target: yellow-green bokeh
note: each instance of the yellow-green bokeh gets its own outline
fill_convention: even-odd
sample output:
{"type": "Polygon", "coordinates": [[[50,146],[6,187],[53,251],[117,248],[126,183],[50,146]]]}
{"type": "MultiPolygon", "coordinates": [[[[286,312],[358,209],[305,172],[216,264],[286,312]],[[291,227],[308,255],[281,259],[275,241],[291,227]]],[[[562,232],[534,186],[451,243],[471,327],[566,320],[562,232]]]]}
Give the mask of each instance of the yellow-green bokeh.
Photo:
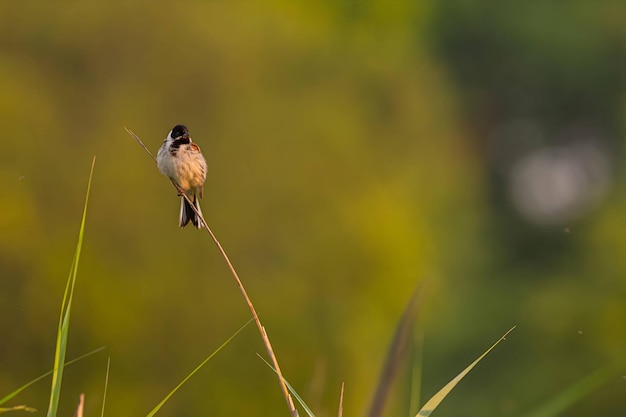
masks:
{"type": "MultiPolygon", "coordinates": [[[[80,2],[60,4],[32,2],[0,4],[4,24],[0,29],[0,118],[4,145],[0,157],[0,325],[0,390],[8,392],[52,367],[56,320],[76,238],[91,157],[97,158],[70,333],[69,358],[106,344],[106,351],[66,370],[60,413],[71,414],[79,392],[87,393],[87,415],[99,413],[107,356],[111,357],[107,415],[145,415],[194,367],[250,317],[233,280],[207,234],[177,227],[178,201],[174,190],[123,128],[130,128],[155,152],[174,124],[185,123],[210,165],[202,205],[206,217],[237,268],[273,341],[284,374],[319,416],[335,415],[341,383],[345,382],[345,415],[363,415],[369,403],[396,322],[417,283],[427,281],[424,325],[426,342],[423,396],[430,396],[515,323],[519,328],[461,384],[446,404],[448,412],[516,415],[598,368],[621,358],[626,347],[623,323],[626,315],[624,270],[623,185],[617,180],[613,193],[569,235],[571,256],[559,254],[554,264],[528,265],[511,259],[499,206],[493,204],[487,153],[470,120],[465,86],[436,47],[439,25],[446,19],[435,2],[224,2],[80,2]]],[[[163,416],[287,415],[274,375],[255,355],[265,350],[251,326],[192,379],[160,412],[163,416]]],[[[18,401],[45,411],[48,385],[42,382],[20,396],[18,401]]],[[[606,414],[620,401],[608,396],[606,414]]],[[[407,382],[398,382],[400,403],[407,382]]]]}

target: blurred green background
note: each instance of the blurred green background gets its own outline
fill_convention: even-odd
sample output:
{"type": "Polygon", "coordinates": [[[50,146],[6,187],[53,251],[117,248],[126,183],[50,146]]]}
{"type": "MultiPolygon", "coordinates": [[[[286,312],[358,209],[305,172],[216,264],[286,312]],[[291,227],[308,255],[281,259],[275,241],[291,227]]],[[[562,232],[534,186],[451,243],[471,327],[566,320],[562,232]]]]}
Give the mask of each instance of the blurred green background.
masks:
{"type": "MultiPolygon", "coordinates": [[[[80,392],[87,394],[86,414],[99,414],[107,357],[112,358],[106,415],[142,416],[152,409],[187,373],[249,318],[249,312],[207,233],[177,227],[179,203],[171,186],[123,128],[127,125],[155,152],[174,124],[185,123],[210,164],[202,210],[236,266],[266,326],[284,373],[319,416],[336,415],[340,385],[345,382],[344,416],[365,414],[397,321],[416,284],[427,283],[420,324],[424,338],[422,399],[428,398],[514,324],[519,327],[463,381],[435,414],[440,415],[522,416],[583,377],[608,365],[615,375],[568,411],[567,416],[622,415],[626,408],[624,359],[626,352],[626,194],[624,159],[626,3],[611,0],[558,2],[437,1],[220,1],[218,2],[1,2],[0,7],[0,112],[4,148],[0,154],[0,371],[0,396],[52,368],[59,308],[75,245],[91,158],[97,159],[70,332],[69,359],[103,345],[108,349],[66,370],[60,413],[71,416],[80,392]]],[[[172,398],[159,415],[255,416],[288,415],[274,375],[255,355],[265,350],[251,325],[172,398]]],[[[401,374],[387,415],[408,415],[408,372],[401,374]]],[[[50,382],[40,382],[14,400],[46,411],[50,382]]]]}

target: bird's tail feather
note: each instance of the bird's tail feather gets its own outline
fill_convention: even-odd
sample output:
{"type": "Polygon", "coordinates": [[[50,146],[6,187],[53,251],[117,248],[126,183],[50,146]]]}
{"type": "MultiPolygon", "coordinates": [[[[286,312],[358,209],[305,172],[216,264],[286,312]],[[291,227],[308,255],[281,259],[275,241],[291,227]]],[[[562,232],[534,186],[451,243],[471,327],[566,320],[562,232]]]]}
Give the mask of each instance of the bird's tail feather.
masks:
{"type": "MultiPolygon", "coordinates": [[[[200,229],[202,228],[202,224],[200,220],[196,214],[191,206],[184,197],[181,197],[181,206],[179,220],[179,225],[181,228],[186,226],[190,221],[196,228],[200,229]]],[[[198,212],[202,214],[199,203],[199,198],[195,195],[191,195],[190,199],[198,212]]]]}

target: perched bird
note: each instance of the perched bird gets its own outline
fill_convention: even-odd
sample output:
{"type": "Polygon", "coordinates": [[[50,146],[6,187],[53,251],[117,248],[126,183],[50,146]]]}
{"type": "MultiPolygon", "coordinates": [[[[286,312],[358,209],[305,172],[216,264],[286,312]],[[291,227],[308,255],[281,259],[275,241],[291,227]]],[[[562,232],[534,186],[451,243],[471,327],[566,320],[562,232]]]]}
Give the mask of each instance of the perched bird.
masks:
{"type": "Polygon", "coordinates": [[[201,213],[199,201],[203,194],[203,185],[206,179],[207,164],[198,145],[193,143],[186,125],[176,125],[169,133],[159,150],[157,156],[157,165],[160,172],[174,181],[180,189],[181,201],[181,206],[179,220],[179,227],[185,227],[190,221],[198,229],[202,228],[202,224],[192,207],[182,195],[183,192],[189,199],[198,212],[201,213]]]}

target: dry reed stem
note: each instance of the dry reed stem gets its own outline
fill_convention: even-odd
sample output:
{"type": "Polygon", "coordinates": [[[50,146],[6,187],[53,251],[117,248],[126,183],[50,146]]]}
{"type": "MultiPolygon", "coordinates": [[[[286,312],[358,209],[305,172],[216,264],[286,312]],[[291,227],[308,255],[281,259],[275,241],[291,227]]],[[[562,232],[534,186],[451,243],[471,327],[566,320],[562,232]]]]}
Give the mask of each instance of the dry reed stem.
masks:
{"type": "Polygon", "coordinates": [[[340,395],[339,406],[338,413],[338,417],[342,417],[343,415],[343,407],[344,389],[344,383],[342,382],[341,390],[340,395]]]}
{"type": "Polygon", "coordinates": [[[79,401],[74,417],[83,417],[84,413],[84,408],[85,394],[83,393],[81,393],[79,397],[79,401]]]}
{"type": "MultiPolygon", "coordinates": [[[[272,364],[276,371],[281,389],[289,410],[292,417],[299,417],[298,412],[290,395],[273,349],[265,329],[260,320],[252,302],[227,254],[202,215],[187,196],[180,188],[176,182],[170,178],[170,181],[182,197],[185,198],[195,213],[201,220],[202,224],[210,235],[236,281],[242,295],[252,315],[259,332],[264,343],[272,364]]],[[[151,157],[156,163],[156,159],[153,155],[136,134],[125,127],[126,132],[134,138],[139,144],[151,157]]]]}

